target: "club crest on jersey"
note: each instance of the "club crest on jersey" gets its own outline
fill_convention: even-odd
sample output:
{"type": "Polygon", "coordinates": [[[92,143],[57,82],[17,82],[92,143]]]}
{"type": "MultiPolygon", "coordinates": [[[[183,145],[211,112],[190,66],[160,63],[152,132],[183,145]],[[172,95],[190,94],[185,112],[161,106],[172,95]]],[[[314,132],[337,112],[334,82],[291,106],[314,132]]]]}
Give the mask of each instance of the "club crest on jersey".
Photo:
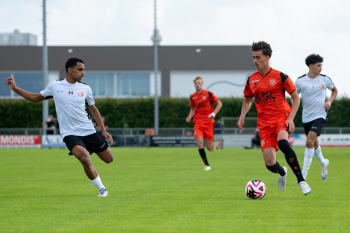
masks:
{"type": "Polygon", "coordinates": [[[77,94],[81,97],[85,96],[84,95],[84,92],[81,91],[77,94]]]}
{"type": "Polygon", "coordinates": [[[203,96],[203,100],[207,99],[206,98],[206,96],[203,96]]]}
{"type": "Polygon", "coordinates": [[[324,87],[324,85],[322,84],[318,87],[321,89],[325,88],[324,87]]]}
{"type": "Polygon", "coordinates": [[[275,79],[270,79],[270,85],[273,86],[276,84],[276,83],[275,79]]]}

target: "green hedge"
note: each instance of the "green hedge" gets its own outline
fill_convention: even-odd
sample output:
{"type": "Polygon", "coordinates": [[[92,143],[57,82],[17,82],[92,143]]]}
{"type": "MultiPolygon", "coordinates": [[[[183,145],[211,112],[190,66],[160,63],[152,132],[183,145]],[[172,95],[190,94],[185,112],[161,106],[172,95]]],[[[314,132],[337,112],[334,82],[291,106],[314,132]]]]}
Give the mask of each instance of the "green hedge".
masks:
{"type": "MultiPolygon", "coordinates": [[[[154,127],[154,99],[150,98],[142,98],[140,99],[96,99],[96,105],[102,115],[105,116],[107,125],[111,128],[122,128],[126,123],[128,127],[136,128],[137,127],[154,127]]],[[[0,128],[32,128],[41,127],[42,119],[42,103],[35,103],[25,100],[0,100],[0,128]]],[[[159,122],[161,128],[180,127],[192,127],[193,123],[188,124],[185,120],[190,110],[188,98],[159,98],[159,122]]],[[[332,105],[329,115],[328,127],[350,127],[350,98],[342,98],[336,100],[332,105]]],[[[223,104],[223,108],[216,117],[218,119],[222,117],[239,117],[243,99],[241,98],[220,98],[223,104]]],[[[295,118],[295,123],[297,127],[302,127],[301,115],[302,109],[300,108],[295,118]]],[[[54,104],[53,100],[49,100],[49,107],[50,114],[56,115],[54,104]]],[[[256,117],[256,111],[254,103],[251,109],[246,116],[252,117],[256,117]]]]}

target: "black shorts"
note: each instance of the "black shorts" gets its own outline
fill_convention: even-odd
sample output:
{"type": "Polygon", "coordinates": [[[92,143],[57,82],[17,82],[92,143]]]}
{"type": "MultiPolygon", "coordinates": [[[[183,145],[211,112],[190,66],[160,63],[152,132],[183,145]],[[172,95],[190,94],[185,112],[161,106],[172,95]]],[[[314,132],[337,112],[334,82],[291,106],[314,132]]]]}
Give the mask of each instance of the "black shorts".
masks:
{"type": "Polygon", "coordinates": [[[73,155],[72,152],[71,152],[74,146],[79,145],[85,147],[90,154],[98,152],[102,152],[108,148],[108,144],[104,137],[102,136],[98,133],[95,133],[90,135],[84,136],[78,136],[70,135],[66,136],[63,140],[65,143],[70,152],[69,155],[73,155]]]}
{"type": "Polygon", "coordinates": [[[304,127],[305,134],[308,135],[309,132],[312,131],[316,133],[318,137],[321,133],[321,132],[325,126],[327,122],[326,120],[322,118],[319,118],[307,123],[303,123],[304,127]]]}

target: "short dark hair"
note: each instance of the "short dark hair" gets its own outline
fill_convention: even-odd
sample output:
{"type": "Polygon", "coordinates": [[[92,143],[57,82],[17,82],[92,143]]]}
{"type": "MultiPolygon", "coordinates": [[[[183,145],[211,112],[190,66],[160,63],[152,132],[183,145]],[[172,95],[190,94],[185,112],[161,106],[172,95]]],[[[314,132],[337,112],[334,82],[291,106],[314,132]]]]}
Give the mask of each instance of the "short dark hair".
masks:
{"type": "Polygon", "coordinates": [[[262,41],[258,41],[260,42],[253,42],[253,43],[250,48],[251,48],[251,51],[262,51],[263,55],[268,56],[271,58],[272,54],[272,50],[270,46],[270,44],[267,44],[269,43],[262,41]]]}
{"type": "Polygon", "coordinates": [[[321,62],[323,62],[323,58],[320,55],[316,54],[312,53],[314,54],[309,55],[305,60],[306,65],[309,67],[309,65],[314,64],[321,62]]]}
{"type": "Polygon", "coordinates": [[[65,66],[66,73],[68,72],[68,68],[71,67],[73,67],[77,65],[77,62],[80,62],[84,64],[84,61],[78,58],[69,58],[66,63],[65,66]]]}

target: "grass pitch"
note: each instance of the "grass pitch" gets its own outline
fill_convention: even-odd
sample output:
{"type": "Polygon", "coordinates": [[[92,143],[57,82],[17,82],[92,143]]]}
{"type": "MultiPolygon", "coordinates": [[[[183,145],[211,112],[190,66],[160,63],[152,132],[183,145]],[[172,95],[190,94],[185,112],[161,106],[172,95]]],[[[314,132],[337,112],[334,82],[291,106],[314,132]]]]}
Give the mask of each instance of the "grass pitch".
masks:
{"type": "MultiPolygon", "coordinates": [[[[94,153],[91,157],[92,161],[109,193],[107,198],[97,198],[98,191],[87,178],[79,161],[68,154],[68,149],[0,149],[1,192],[0,199],[0,232],[285,232],[350,232],[350,194],[348,184],[350,172],[350,148],[322,148],[324,157],[330,159],[329,172],[326,180],[321,179],[319,162],[314,158],[306,180],[313,192],[305,197],[296,183],[296,179],[281,153],[276,154],[280,165],[288,167],[287,187],[284,192],[280,192],[277,186],[278,175],[268,171],[265,167],[260,149],[249,150],[228,148],[207,154],[212,170],[206,171],[196,148],[112,148],[115,160],[110,164],[105,164],[94,153]],[[268,190],[263,200],[249,200],[245,195],[244,189],[247,182],[252,179],[261,179],[265,184],[268,190]]],[[[294,148],[302,165],[304,148],[294,148]]]]}

